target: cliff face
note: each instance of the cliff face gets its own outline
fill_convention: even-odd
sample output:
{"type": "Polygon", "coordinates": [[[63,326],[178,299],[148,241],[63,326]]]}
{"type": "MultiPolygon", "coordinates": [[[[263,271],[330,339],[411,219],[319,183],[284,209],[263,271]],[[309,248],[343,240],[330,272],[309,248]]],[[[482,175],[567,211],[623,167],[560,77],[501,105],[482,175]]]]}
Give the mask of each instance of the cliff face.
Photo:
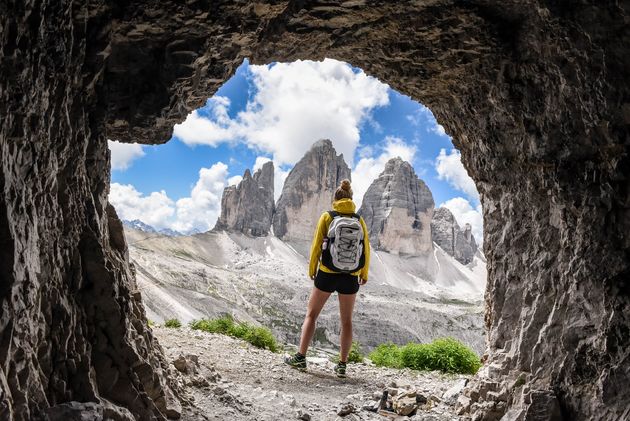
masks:
{"type": "Polygon", "coordinates": [[[299,243],[310,243],[316,225],[322,212],[331,209],[334,193],[342,180],[351,178],[350,170],[344,160],[342,155],[337,155],[331,141],[326,139],[316,142],[300,161],[295,165],[286,178],[281,195],[277,203],[273,223],[274,233],[277,237],[287,241],[299,243]]]}
{"type": "Polygon", "coordinates": [[[242,179],[237,186],[229,186],[224,189],[221,204],[221,214],[214,229],[219,230],[235,231],[254,236],[264,236],[268,234],[271,226],[274,209],[274,167],[272,162],[267,162],[252,176],[250,171],[246,170],[242,179]]]}
{"type": "Polygon", "coordinates": [[[471,262],[478,247],[472,234],[470,224],[465,224],[462,230],[449,208],[441,207],[435,210],[431,224],[432,240],[442,248],[447,253],[463,264],[467,264],[471,262]]]}
{"type": "Polygon", "coordinates": [[[384,170],[370,186],[364,196],[359,213],[365,220],[370,236],[370,242],[374,248],[396,254],[416,255],[428,253],[432,250],[431,229],[431,221],[433,214],[434,202],[431,192],[423,181],[418,178],[410,164],[399,158],[394,158],[387,162],[384,170]]]}
{"type": "Polygon", "coordinates": [[[168,389],[161,373],[160,355],[140,308],[117,216],[107,208],[109,165],[106,138],[156,144],[168,140],[174,123],[181,122],[190,110],[201,106],[248,56],[253,64],[328,57],[350,62],[431,108],[462,153],[463,162],[481,194],[485,223],[484,252],[488,260],[488,289],[486,295],[487,363],[462,400],[462,410],[484,419],[558,416],[576,420],[624,418],[630,396],[629,334],[630,304],[627,282],[630,272],[630,145],[630,94],[627,3],[474,0],[470,2],[272,2],[91,2],[7,0],[0,4],[0,125],[0,359],[0,418],[30,419],[69,401],[98,402],[116,417],[161,418],[167,412],[168,389]]]}

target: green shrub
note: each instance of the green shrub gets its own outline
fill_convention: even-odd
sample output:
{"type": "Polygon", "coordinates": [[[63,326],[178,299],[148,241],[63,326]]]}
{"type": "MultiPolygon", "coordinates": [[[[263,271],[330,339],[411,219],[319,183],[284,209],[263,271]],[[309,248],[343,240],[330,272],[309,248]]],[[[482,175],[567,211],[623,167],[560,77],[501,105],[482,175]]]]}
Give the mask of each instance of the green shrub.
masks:
{"type": "Polygon", "coordinates": [[[368,358],[369,357],[375,365],[380,366],[398,368],[403,368],[400,353],[400,347],[392,343],[387,343],[385,344],[381,344],[369,354],[368,358]]]}
{"type": "Polygon", "coordinates": [[[363,363],[364,357],[363,353],[362,352],[361,346],[358,342],[354,341],[353,340],[352,344],[348,357],[348,362],[351,363],[363,363]]]}
{"type": "Polygon", "coordinates": [[[150,319],[147,319],[147,325],[152,328],[153,327],[155,327],[155,322],[150,319]]]}
{"type": "Polygon", "coordinates": [[[401,347],[391,344],[380,344],[370,355],[370,359],[378,366],[385,366],[399,368],[406,367],[418,370],[440,370],[441,372],[475,374],[481,366],[479,358],[470,348],[453,338],[439,338],[428,344],[410,343],[401,347]]]}
{"type": "Polygon", "coordinates": [[[164,326],[170,328],[180,328],[181,326],[181,324],[179,320],[175,318],[167,320],[166,319],[164,326]]]}
{"type": "MultiPolygon", "coordinates": [[[[362,352],[361,345],[357,342],[353,340],[351,348],[348,355],[347,363],[364,363],[364,356],[362,352]]],[[[334,356],[329,358],[330,361],[337,363],[340,361],[339,356],[334,356]]]]}
{"type": "Polygon", "coordinates": [[[273,352],[277,352],[279,348],[277,342],[269,328],[253,326],[245,322],[236,323],[231,315],[226,315],[216,319],[201,319],[190,322],[189,326],[193,329],[206,331],[206,332],[223,334],[242,339],[257,347],[269,350],[273,352]]]}

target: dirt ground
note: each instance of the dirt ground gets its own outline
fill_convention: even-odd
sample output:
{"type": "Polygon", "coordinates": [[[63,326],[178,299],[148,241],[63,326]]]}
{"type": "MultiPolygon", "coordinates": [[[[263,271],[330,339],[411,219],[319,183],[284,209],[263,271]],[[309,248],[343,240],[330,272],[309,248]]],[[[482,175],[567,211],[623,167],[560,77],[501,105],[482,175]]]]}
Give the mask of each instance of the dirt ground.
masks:
{"type": "Polygon", "coordinates": [[[308,372],[301,372],[285,365],[282,354],[256,348],[239,339],[184,328],[174,329],[155,327],[153,331],[164,349],[183,401],[182,420],[342,420],[384,420],[388,418],[364,408],[369,402],[374,405],[385,389],[394,393],[415,390],[428,400],[412,416],[399,419],[428,420],[458,420],[455,410],[456,391],[464,384],[469,376],[380,368],[368,363],[348,365],[348,378],[338,379],[332,371],[334,364],[323,354],[308,358],[308,372]],[[344,406],[348,415],[341,417],[338,413],[344,406]]]}

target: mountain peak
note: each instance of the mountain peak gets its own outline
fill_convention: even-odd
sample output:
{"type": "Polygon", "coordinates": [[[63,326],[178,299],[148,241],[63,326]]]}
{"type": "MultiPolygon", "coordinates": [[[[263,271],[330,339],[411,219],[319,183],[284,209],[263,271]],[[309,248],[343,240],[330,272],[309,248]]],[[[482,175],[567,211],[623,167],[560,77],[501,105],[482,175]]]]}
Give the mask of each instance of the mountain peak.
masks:
{"type": "Polygon", "coordinates": [[[242,180],[235,186],[225,187],[221,202],[221,214],[213,230],[237,231],[254,236],[264,236],[268,234],[271,225],[274,209],[274,167],[272,162],[268,161],[252,175],[250,170],[246,169],[242,180]]]}
{"type": "Polygon", "coordinates": [[[342,179],[351,179],[351,172],[342,155],[338,155],[330,139],[321,139],[314,143],[310,149],[290,171],[285,181],[281,195],[277,203],[273,223],[274,233],[277,237],[300,243],[309,243],[312,235],[312,224],[318,220],[322,212],[330,209],[334,193],[342,179]]]}
{"type": "Polygon", "coordinates": [[[472,261],[478,247],[474,237],[472,234],[470,224],[465,224],[462,229],[451,211],[445,207],[441,207],[435,210],[431,223],[432,233],[432,240],[447,253],[463,264],[468,264],[472,261]]]}
{"type": "Polygon", "coordinates": [[[387,162],[384,170],[368,189],[365,194],[359,212],[363,217],[367,225],[371,243],[377,249],[391,252],[412,255],[417,255],[430,252],[432,247],[430,222],[433,214],[434,202],[431,192],[424,182],[419,178],[410,164],[399,157],[394,157],[387,162]]]}

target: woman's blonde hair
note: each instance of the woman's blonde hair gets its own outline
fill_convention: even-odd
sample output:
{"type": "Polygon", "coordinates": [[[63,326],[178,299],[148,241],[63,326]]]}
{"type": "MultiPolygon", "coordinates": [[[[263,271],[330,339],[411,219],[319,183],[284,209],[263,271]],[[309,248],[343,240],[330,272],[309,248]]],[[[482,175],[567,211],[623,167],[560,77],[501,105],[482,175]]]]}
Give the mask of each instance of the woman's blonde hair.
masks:
{"type": "Polygon", "coordinates": [[[345,179],[341,181],[340,185],[335,192],[334,199],[334,200],[338,200],[346,198],[351,199],[352,199],[353,193],[349,179],[345,179]]]}

